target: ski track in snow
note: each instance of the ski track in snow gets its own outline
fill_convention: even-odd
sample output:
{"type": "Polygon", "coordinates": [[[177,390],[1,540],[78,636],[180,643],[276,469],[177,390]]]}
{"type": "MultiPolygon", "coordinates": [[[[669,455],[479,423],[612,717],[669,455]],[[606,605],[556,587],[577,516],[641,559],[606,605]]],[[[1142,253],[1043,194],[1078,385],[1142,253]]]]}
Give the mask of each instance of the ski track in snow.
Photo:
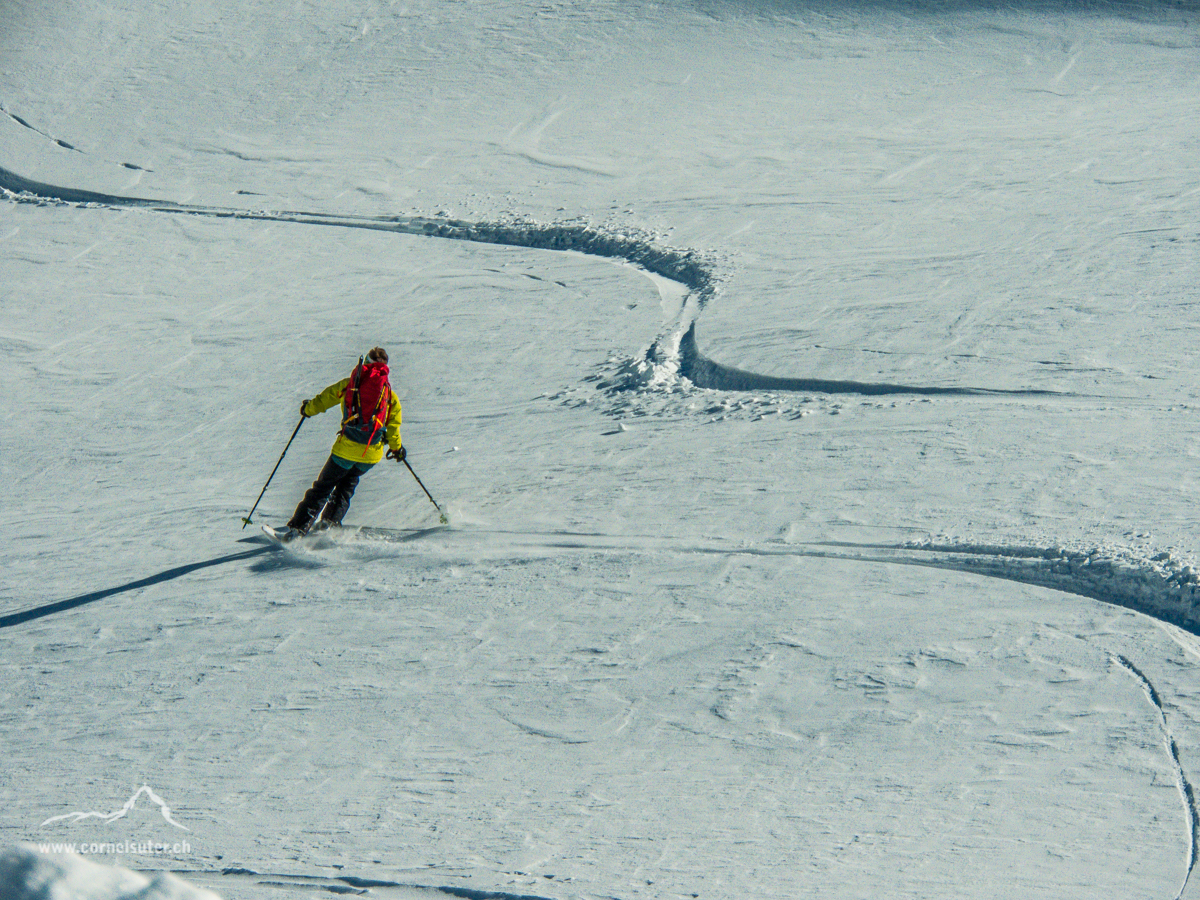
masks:
{"type": "Polygon", "coordinates": [[[1149,700],[1156,709],[1159,717],[1168,753],[1172,761],[1188,824],[1188,858],[1183,882],[1175,900],[1180,900],[1184,895],[1197,861],[1198,843],[1198,833],[1200,833],[1200,814],[1197,810],[1194,788],[1183,769],[1177,744],[1169,725],[1160,695],[1148,677],[1124,655],[1116,655],[1113,660],[1137,679],[1145,690],[1149,700]]]}
{"type": "MultiPolygon", "coordinates": [[[[48,140],[61,149],[76,153],[85,154],[84,150],[39,128],[28,121],[7,109],[4,104],[0,103],[0,112],[6,115],[15,123],[35,133],[48,140]]],[[[127,162],[117,164],[121,167],[129,170],[141,172],[148,172],[153,171],[140,165],[127,162]]]]}
{"type": "MultiPolygon", "coordinates": [[[[651,276],[680,284],[684,290],[680,315],[640,358],[624,361],[610,378],[592,377],[609,396],[635,391],[665,393],[685,383],[717,392],[789,391],[876,396],[890,394],[960,396],[1065,396],[1052,391],[1009,391],[969,387],[925,386],[765,376],[728,367],[704,357],[697,345],[695,333],[698,315],[717,293],[721,279],[716,258],[695,251],[661,247],[643,235],[609,232],[581,223],[479,222],[412,216],[352,216],[310,212],[258,210],[192,205],[55,186],[26,179],[0,167],[0,191],[12,202],[39,205],[59,204],[104,210],[136,208],[159,213],[364,229],[488,244],[583,254],[630,263],[651,276]]],[[[1150,558],[1121,548],[1077,549],[930,543],[901,545],[831,544],[821,548],[773,547],[754,549],[713,546],[698,549],[705,553],[788,554],[951,569],[1054,589],[1129,608],[1200,634],[1200,574],[1164,552],[1150,558]]],[[[174,568],[127,584],[0,616],[0,628],[9,627],[120,593],[263,552],[262,548],[174,568]]],[[[580,541],[561,540],[552,545],[561,548],[602,546],[603,535],[580,541]]]]}
{"type": "Polygon", "coordinates": [[[471,900],[551,900],[543,895],[515,893],[440,885],[433,886],[351,876],[314,876],[257,872],[243,867],[209,871],[179,871],[174,874],[190,878],[203,877],[219,877],[222,882],[229,879],[244,879],[261,886],[306,891],[318,891],[340,895],[375,895],[411,898],[443,895],[471,900]]]}
{"type": "Polygon", "coordinates": [[[648,386],[657,388],[682,378],[701,389],[735,392],[754,391],[808,392],[876,396],[888,395],[993,396],[1064,396],[1059,392],[1040,390],[1007,390],[971,387],[932,386],[767,376],[722,365],[704,356],[698,349],[695,330],[699,314],[718,291],[720,280],[716,260],[697,251],[661,247],[642,235],[610,232],[579,223],[479,222],[411,216],[369,217],[294,211],[255,210],[191,205],[66,188],[29,180],[0,167],[0,189],[13,201],[37,204],[52,202],[99,208],[141,208],[156,212],[212,217],[346,227],[551,251],[570,251],[628,262],[648,273],[681,284],[688,292],[678,320],[650,346],[644,357],[624,364],[617,375],[601,385],[612,393],[648,386]]]}
{"type": "MultiPolygon", "coordinates": [[[[715,542],[698,546],[670,539],[645,537],[641,540],[659,550],[684,554],[763,556],[790,556],[938,568],[1043,587],[1136,611],[1200,635],[1200,617],[1196,612],[1200,580],[1195,570],[1163,552],[1150,559],[1122,548],[1098,548],[1090,550],[943,543],[867,544],[836,542],[813,544],[768,543],[758,547],[715,542]]],[[[441,553],[468,548],[476,555],[487,545],[497,551],[548,554],[564,550],[603,551],[622,547],[623,536],[586,533],[497,531],[471,528],[433,529],[406,537],[377,537],[337,546],[332,552],[349,552],[374,545],[405,553],[417,536],[446,535],[444,542],[433,541],[441,553]]],[[[12,627],[113,596],[169,581],[206,568],[273,554],[255,563],[256,568],[285,566],[314,567],[325,565],[320,553],[306,553],[269,545],[180,566],[121,585],[38,606],[0,615],[0,628],[12,627]]],[[[260,544],[264,539],[253,537],[243,542],[260,544]]]]}

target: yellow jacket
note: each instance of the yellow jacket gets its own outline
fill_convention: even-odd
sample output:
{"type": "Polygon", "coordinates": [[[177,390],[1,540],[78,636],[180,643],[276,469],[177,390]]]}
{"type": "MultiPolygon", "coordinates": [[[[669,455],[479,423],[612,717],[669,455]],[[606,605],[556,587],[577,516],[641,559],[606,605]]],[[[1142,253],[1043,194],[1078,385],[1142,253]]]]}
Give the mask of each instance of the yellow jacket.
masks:
{"type": "MultiPolygon", "coordinates": [[[[389,388],[388,413],[382,439],[371,445],[356,442],[340,433],[331,450],[333,455],[351,462],[374,464],[379,462],[384,456],[385,446],[395,451],[401,448],[400,428],[402,416],[401,405],[394,391],[389,388]]],[[[348,415],[344,401],[346,390],[351,379],[345,378],[329,386],[303,405],[303,411],[306,416],[315,416],[341,403],[343,422],[348,415]]]]}

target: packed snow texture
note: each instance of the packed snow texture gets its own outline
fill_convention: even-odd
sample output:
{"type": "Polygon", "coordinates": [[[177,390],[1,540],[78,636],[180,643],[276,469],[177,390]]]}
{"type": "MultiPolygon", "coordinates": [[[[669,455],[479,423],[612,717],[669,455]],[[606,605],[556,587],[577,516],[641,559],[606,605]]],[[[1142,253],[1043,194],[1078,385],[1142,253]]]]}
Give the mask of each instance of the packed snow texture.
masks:
{"type": "MultiPolygon", "coordinates": [[[[1194,315],[1200,193],[1200,18],[1190,4],[647,3],[367,2],[290,6],[248,2],[231,11],[173,2],[50,10],[18,2],[0,33],[0,271],[8,288],[0,328],[5,383],[0,471],[9,486],[0,603],[1,845],[28,844],[4,859],[50,884],[85,871],[63,848],[100,847],[154,877],[169,869],[232,900],[306,891],[549,897],[1190,897],[1196,888],[1197,589],[1193,504],[1197,401],[1194,315]],[[296,423],[296,408],[376,343],[390,348],[411,463],[452,517],[448,531],[404,468],[382,465],[362,482],[344,534],[283,552],[239,526],[296,423]]],[[[255,518],[281,523],[319,467],[337,424],[324,417],[302,426],[255,518]]]]}
{"type": "Polygon", "coordinates": [[[35,847],[22,845],[0,853],[0,896],[5,900],[220,900],[213,892],[193,887],[170,873],[160,872],[149,876],[124,868],[96,863],[74,853],[41,853],[35,847]]]}

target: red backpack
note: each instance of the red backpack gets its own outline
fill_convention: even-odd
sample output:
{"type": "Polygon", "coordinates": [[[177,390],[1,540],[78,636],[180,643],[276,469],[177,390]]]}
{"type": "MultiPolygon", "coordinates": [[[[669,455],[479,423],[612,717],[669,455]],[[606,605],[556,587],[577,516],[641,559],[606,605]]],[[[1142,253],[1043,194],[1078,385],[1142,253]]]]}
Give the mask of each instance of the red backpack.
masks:
{"type": "Polygon", "coordinates": [[[343,418],[341,434],[356,442],[370,446],[381,443],[385,436],[384,428],[388,418],[390,394],[389,371],[387,363],[372,361],[365,363],[361,357],[359,363],[353,371],[343,399],[343,418]]]}

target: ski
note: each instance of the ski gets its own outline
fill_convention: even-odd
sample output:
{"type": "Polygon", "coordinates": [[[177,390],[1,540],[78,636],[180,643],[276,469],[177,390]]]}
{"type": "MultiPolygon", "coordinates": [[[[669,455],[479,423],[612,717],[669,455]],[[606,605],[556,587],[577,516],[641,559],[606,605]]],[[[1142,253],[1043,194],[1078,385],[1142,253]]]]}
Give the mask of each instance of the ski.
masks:
{"type": "Polygon", "coordinates": [[[337,542],[332,539],[327,531],[316,532],[305,535],[288,529],[277,529],[264,523],[261,527],[264,534],[273,543],[280,548],[307,551],[327,549],[336,546],[337,542]]]}
{"type": "Polygon", "coordinates": [[[264,534],[274,544],[282,548],[313,550],[326,549],[344,544],[362,542],[401,543],[420,539],[430,535],[450,530],[448,525],[440,524],[423,528],[403,529],[355,525],[339,526],[303,535],[286,528],[280,529],[264,524],[260,527],[264,534]]]}
{"type": "Polygon", "coordinates": [[[291,530],[280,530],[266,524],[262,524],[261,529],[268,539],[277,545],[284,546],[290,543],[294,538],[287,533],[291,530]]]}

